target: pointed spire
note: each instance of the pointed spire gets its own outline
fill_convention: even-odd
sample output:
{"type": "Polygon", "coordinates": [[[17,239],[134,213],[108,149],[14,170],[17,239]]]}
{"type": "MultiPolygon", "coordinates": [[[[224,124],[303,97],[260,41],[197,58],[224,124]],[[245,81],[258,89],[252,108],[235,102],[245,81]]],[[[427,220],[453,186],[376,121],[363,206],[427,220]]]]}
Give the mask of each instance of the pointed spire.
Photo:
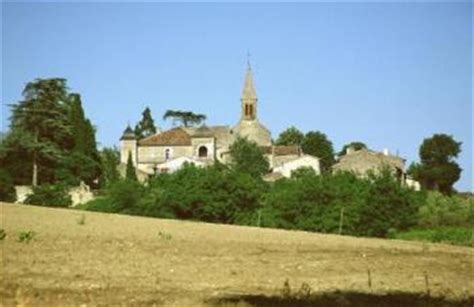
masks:
{"type": "Polygon", "coordinates": [[[257,96],[253,80],[253,76],[250,62],[248,59],[247,66],[247,70],[245,78],[244,85],[242,92],[242,96],[241,99],[243,100],[247,100],[251,99],[252,100],[256,100],[257,96]]]}

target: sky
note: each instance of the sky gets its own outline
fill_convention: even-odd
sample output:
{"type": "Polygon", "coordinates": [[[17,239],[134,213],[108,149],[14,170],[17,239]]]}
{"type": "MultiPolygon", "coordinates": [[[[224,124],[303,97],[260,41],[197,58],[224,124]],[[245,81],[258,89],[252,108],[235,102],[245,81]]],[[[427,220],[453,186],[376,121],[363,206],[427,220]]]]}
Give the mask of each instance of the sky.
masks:
{"type": "Polygon", "coordinates": [[[97,127],[97,139],[101,146],[118,145],[120,137],[128,122],[133,125],[140,119],[144,107],[149,106],[158,125],[165,130],[171,125],[161,119],[167,109],[182,109],[207,114],[207,125],[221,124],[235,125],[240,117],[240,95],[249,52],[259,101],[258,115],[261,122],[271,130],[274,138],[287,127],[294,126],[305,132],[315,130],[325,133],[338,151],[349,141],[362,141],[375,150],[387,149],[407,159],[407,164],[419,160],[418,149],[424,139],[436,133],[447,133],[462,143],[462,153],[458,160],[463,169],[462,178],[454,187],[462,191],[473,190],[472,92],[472,4],[468,2],[442,2],[282,3],[86,3],[37,3],[3,2],[1,7],[2,25],[2,90],[2,132],[8,128],[9,104],[19,101],[25,84],[37,78],[63,77],[67,79],[70,90],[81,94],[86,114],[97,127]]]}

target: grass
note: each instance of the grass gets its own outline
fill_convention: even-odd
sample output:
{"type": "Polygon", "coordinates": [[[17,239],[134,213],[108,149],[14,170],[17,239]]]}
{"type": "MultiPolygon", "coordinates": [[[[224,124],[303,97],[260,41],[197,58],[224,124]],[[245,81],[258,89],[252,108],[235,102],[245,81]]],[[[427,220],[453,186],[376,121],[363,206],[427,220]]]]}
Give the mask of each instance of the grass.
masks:
{"type": "Polygon", "coordinates": [[[77,221],[78,225],[85,225],[86,219],[85,215],[83,214],[81,214],[81,215],[78,219],[77,221]]]}
{"type": "Polygon", "coordinates": [[[464,227],[436,227],[438,228],[426,229],[416,229],[405,232],[395,234],[394,239],[411,240],[422,241],[438,243],[446,243],[454,245],[458,245],[474,247],[474,234],[472,228],[464,227]]]}
{"type": "Polygon", "coordinates": [[[170,233],[159,231],[158,233],[158,237],[164,240],[168,241],[172,239],[172,237],[170,233]]]}
{"type": "Polygon", "coordinates": [[[18,235],[18,242],[21,242],[28,243],[32,240],[33,240],[36,235],[37,234],[33,231],[21,231],[18,235]]]}

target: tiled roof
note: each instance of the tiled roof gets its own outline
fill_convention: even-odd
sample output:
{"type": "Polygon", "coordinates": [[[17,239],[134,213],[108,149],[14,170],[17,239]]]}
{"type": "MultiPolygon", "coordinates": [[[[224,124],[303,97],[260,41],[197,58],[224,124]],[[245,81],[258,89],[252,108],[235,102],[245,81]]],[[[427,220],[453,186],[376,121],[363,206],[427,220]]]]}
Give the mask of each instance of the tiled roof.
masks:
{"type": "Polygon", "coordinates": [[[182,129],[183,128],[178,127],[158,134],[153,135],[143,139],[138,142],[140,146],[167,146],[165,145],[172,146],[191,146],[191,138],[189,134],[182,129]]]}
{"type": "Polygon", "coordinates": [[[276,146],[262,146],[260,147],[264,152],[264,154],[272,154],[272,151],[274,152],[275,156],[292,155],[297,155],[301,154],[299,146],[293,145],[286,146],[280,145],[274,145],[276,146]]]}

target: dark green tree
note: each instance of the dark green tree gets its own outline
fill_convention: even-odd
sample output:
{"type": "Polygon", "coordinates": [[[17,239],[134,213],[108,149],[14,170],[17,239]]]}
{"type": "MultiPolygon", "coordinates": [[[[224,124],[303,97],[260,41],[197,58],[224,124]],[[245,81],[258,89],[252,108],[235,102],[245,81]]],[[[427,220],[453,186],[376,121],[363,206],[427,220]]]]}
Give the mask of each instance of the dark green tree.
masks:
{"type": "Polygon", "coordinates": [[[419,209],[425,203],[425,197],[424,193],[419,193],[401,185],[393,175],[389,169],[384,169],[379,175],[369,174],[368,194],[364,202],[362,202],[358,209],[359,218],[357,224],[355,232],[360,235],[380,237],[386,237],[391,230],[396,231],[403,231],[415,226],[417,222],[419,209]]]}
{"type": "Polygon", "coordinates": [[[294,145],[301,146],[301,143],[302,145],[304,139],[304,135],[301,131],[294,127],[289,127],[289,128],[282,132],[278,137],[276,141],[276,145],[294,145]]]}
{"type": "Polygon", "coordinates": [[[16,191],[14,186],[13,181],[9,173],[4,169],[0,168],[0,201],[10,202],[14,202],[16,199],[16,191]]]}
{"type": "Polygon", "coordinates": [[[248,140],[244,138],[238,137],[230,147],[231,165],[234,170],[245,173],[249,174],[255,177],[259,177],[269,172],[269,163],[265,156],[261,148],[259,148],[257,144],[248,140]]]}
{"type": "Polygon", "coordinates": [[[330,172],[331,168],[335,161],[334,156],[334,151],[332,143],[325,134],[318,131],[311,131],[306,134],[302,143],[302,151],[306,154],[314,156],[320,158],[321,169],[322,173],[326,173],[330,172]]]}
{"type": "Polygon", "coordinates": [[[102,169],[101,186],[108,186],[113,183],[120,179],[120,175],[118,171],[118,167],[120,163],[120,153],[116,147],[108,148],[107,147],[102,149],[100,153],[101,157],[101,165],[102,169]]]}
{"type": "Polygon", "coordinates": [[[188,111],[171,110],[167,110],[164,115],[162,119],[166,120],[170,118],[175,122],[177,121],[180,122],[186,127],[198,125],[206,120],[206,115],[202,114],[198,114],[188,111]]]}
{"type": "Polygon", "coordinates": [[[125,178],[128,180],[134,181],[138,181],[137,180],[136,170],[132,160],[132,155],[130,151],[129,153],[126,166],[126,174],[125,178]]]}
{"type": "Polygon", "coordinates": [[[338,153],[338,156],[342,156],[345,155],[348,148],[351,147],[355,150],[368,149],[367,145],[365,143],[357,141],[354,141],[343,146],[342,150],[338,153]]]}
{"type": "Polygon", "coordinates": [[[25,201],[26,204],[30,204],[34,205],[56,207],[68,207],[72,205],[72,201],[71,197],[68,193],[68,189],[66,185],[58,184],[53,185],[51,184],[44,184],[42,185],[33,187],[32,194],[28,195],[25,201]]]}
{"type": "Polygon", "coordinates": [[[260,205],[260,199],[267,185],[259,178],[252,177],[248,174],[214,166],[200,168],[190,164],[185,164],[181,169],[171,174],[161,174],[153,178],[149,183],[148,192],[141,203],[141,213],[149,216],[200,220],[209,222],[247,224],[256,225],[258,221],[257,210],[260,205]]]}
{"type": "Polygon", "coordinates": [[[431,190],[438,190],[445,194],[452,194],[454,183],[459,180],[462,170],[455,161],[461,151],[462,142],[456,142],[452,136],[444,134],[435,134],[430,138],[426,138],[423,142],[419,149],[420,163],[416,163],[411,165],[408,172],[413,178],[421,183],[424,188],[431,190]]]}
{"type": "MultiPolygon", "coordinates": [[[[33,186],[38,184],[39,179],[44,182],[50,182],[55,180],[55,174],[57,166],[63,155],[62,148],[67,147],[70,143],[72,132],[71,126],[68,121],[69,99],[65,79],[55,78],[53,79],[38,79],[27,84],[23,92],[24,99],[12,106],[12,114],[10,128],[11,132],[5,141],[7,145],[5,160],[9,161],[18,154],[25,156],[25,160],[15,162],[24,164],[27,160],[31,166],[29,172],[33,186]]],[[[22,178],[26,175],[11,172],[12,176],[22,178]]],[[[11,167],[19,171],[27,171],[21,168],[11,167]]]]}
{"type": "Polygon", "coordinates": [[[12,176],[17,184],[24,184],[53,183],[60,181],[70,184],[75,184],[82,180],[91,185],[100,174],[100,158],[96,149],[95,130],[90,121],[85,117],[80,97],[78,94],[69,93],[65,79],[57,78],[50,79],[37,79],[27,84],[23,92],[24,99],[12,106],[12,114],[9,133],[0,146],[0,162],[5,165],[7,170],[12,176]]]}
{"type": "Polygon", "coordinates": [[[96,144],[95,135],[95,130],[90,120],[86,118],[82,106],[81,98],[79,94],[70,94],[69,122],[73,131],[71,140],[71,144],[65,144],[64,150],[69,150],[70,152],[62,162],[63,166],[58,177],[62,180],[74,185],[78,184],[80,180],[90,185],[94,185],[96,180],[100,177],[101,170],[100,159],[96,144]]]}
{"type": "Polygon", "coordinates": [[[136,125],[134,130],[135,134],[139,139],[150,136],[156,134],[156,127],[154,123],[154,120],[151,114],[151,110],[147,107],[146,107],[142,114],[142,118],[140,122],[136,125]]]}

